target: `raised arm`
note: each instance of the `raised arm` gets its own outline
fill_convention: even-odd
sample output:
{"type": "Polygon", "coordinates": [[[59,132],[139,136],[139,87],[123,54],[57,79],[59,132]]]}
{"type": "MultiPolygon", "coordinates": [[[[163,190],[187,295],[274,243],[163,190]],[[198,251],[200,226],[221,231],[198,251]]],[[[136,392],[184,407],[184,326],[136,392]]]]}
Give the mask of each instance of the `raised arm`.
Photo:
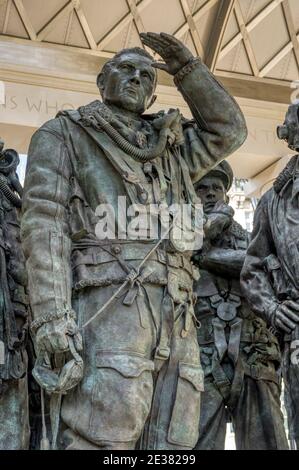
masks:
{"type": "Polygon", "coordinates": [[[181,41],[170,35],[163,33],[159,34],[153,33],[141,33],[141,41],[151,48],[162,57],[166,63],[154,62],[152,66],[161,69],[172,75],[176,85],[188,104],[193,115],[195,122],[185,126],[185,135],[187,150],[185,157],[188,163],[193,181],[196,182],[222,160],[240,147],[247,136],[247,129],[244,117],[237,103],[216,79],[206,66],[202,62],[200,58],[194,58],[192,54],[181,41]]]}
{"type": "Polygon", "coordinates": [[[231,276],[235,278],[239,278],[244,263],[245,257],[245,250],[239,250],[227,249],[215,247],[211,247],[206,253],[199,258],[199,267],[206,270],[210,271],[217,275],[227,276],[231,276]]]}

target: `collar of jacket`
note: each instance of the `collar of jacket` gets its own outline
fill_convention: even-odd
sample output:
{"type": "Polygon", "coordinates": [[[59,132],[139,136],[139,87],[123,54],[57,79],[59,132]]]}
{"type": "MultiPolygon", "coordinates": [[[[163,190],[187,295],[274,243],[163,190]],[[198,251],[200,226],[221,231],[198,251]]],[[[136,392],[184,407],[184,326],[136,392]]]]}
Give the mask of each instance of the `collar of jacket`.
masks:
{"type": "Polygon", "coordinates": [[[276,179],[273,185],[274,190],[278,195],[293,178],[296,167],[297,160],[299,156],[299,155],[294,155],[283,170],[281,172],[276,179]]]}
{"type": "MultiPolygon", "coordinates": [[[[88,104],[80,107],[76,110],[67,110],[59,112],[56,117],[68,115],[75,113],[77,114],[78,119],[80,119],[85,126],[89,126],[90,124],[88,117],[96,112],[100,112],[103,117],[109,122],[114,117],[113,112],[109,110],[107,106],[99,100],[96,100],[88,104]]],[[[163,112],[156,114],[144,114],[140,116],[140,120],[141,119],[145,121],[150,122],[157,118],[159,114],[165,114],[163,112]]]]}

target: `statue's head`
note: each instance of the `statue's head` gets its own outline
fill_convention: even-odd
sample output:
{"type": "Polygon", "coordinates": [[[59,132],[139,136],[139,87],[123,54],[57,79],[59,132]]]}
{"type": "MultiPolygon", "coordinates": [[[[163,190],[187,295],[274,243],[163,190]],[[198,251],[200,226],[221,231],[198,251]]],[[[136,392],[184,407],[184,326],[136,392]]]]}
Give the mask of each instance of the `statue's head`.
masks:
{"type": "Polygon", "coordinates": [[[97,84],[103,100],[104,104],[111,104],[123,109],[137,114],[141,114],[152,105],[156,98],[154,94],[157,82],[157,74],[156,69],[152,67],[153,57],[143,49],[136,47],[137,48],[124,49],[118,53],[110,60],[106,63],[97,78],[97,84]]]}
{"type": "Polygon", "coordinates": [[[206,214],[210,213],[213,209],[215,205],[218,201],[228,202],[228,198],[227,193],[231,187],[233,180],[233,173],[231,167],[227,161],[223,161],[218,165],[199,181],[195,185],[195,189],[197,194],[200,198],[203,205],[203,209],[206,214]]]}
{"type": "Polygon", "coordinates": [[[299,103],[296,103],[289,106],[288,110],[286,114],[284,124],[277,127],[277,134],[279,139],[284,140],[288,143],[288,147],[292,150],[299,151],[299,103]]]}

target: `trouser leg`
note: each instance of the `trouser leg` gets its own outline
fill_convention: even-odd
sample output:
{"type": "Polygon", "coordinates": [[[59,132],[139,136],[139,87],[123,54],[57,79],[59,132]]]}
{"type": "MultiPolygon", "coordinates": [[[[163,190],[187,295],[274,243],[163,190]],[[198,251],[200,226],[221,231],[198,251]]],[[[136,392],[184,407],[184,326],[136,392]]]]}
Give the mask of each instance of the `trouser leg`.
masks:
{"type": "MultiPolygon", "coordinates": [[[[62,422],[77,437],[68,445],[87,449],[91,446],[102,449],[133,449],[139,438],[149,414],[152,400],[154,363],[152,359],[152,352],[155,341],[155,331],[149,312],[140,309],[136,301],[130,307],[123,304],[124,295],[122,295],[99,317],[86,328],[83,333],[84,349],[83,353],[84,365],[84,376],[80,385],[66,396],[62,404],[62,422]]],[[[115,287],[89,288],[80,294],[76,304],[79,325],[83,324],[114,294],[115,287]]],[[[155,301],[161,300],[163,290],[157,286],[153,294],[155,301]]]]}
{"type": "Polygon", "coordinates": [[[0,450],[28,450],[30,433],[29,425],[28,402],[28,391],[27,376],[16,381],[10,381],[6,382],[7,388],[0,397],[0,450]]]}
{"type": "Polygon", "coordinates": [[[209,382],[205,384],[205,389],[202,394],[201,403],[201,410],[199,434],[199,439],[195,448],[198,450],[223,450],[225,446],[226,426],[226,411],[223,398],[216,386],[213,383],[209,382]]]}
{"type": "Polygon", "coordinates": [[[289,432],[289,439],[296,442],[297,449],[299,449],[299,374],[298,353],[291,355],[296,351],[292,347],[291,343],[287,342],[285,345],[283,355],[283,368],[282,366],[284,382],[284,395],[285,407],[287,412],[287,416],[289,432]]]}
{"type": "MultiPolygon", "coordinates": [[[[143,300],[149,298],[151,302],[151,307],[138,298],[128,306],[123,303],[124,295],[120,296],[113,305],[84,330],[84,377],[79,386],[65,397],[62,406],[62,421],[66,427],[81,438],[80,445],[91,445],[103,449],[129,449],[134,448],[144,429],[146,422],[151,424],[148,437],[143,440],[145,449],[192,449],[197,442],[200,405],[200,396],[203,384],[196,331],[192,320],[187,335],[181,335],[185,325],[184,309],[174,309],[171,300],[169,312],[165,303],[165,288],[158,286],[147,285],[143,300]],[[170,354],[168,358],[156,360],[155,354],[161,339],[164,335],[163,345],[169,347],[170,354]]],[[[101,288],[90,288],[80,294],[76,307],[79,323],[84,324],[113,294],[115,287],[101,288]]]]}
{"type": "Polygon", "coordinates": [[[283,416],[280,405],[280,387],[275,383],[270,381],[258,380],[253,379],[249,376],[245,376],[239,399],[235,408],[232,412],[236,443],[237,450],[276,450],[289,449],[285,432],[283,416]]]}
{"type": "Polygon", "coordinates": [[[119,450],[135,450],[135,442],[120,442],[116,443],[110,442],[103,442],[102,446],[96,445],[69,429],[65,431],[63,437],[65,450],[110,450],[114,451],[119,450]]]}
{"type": "Polygon", "coordinates": [[[191,320],[187,334],[185,330],[185,316],[178,313],[183,311],[173,303],[170,297],[166,295],[164,299],[161,314],[162,321],[168,332],[163,331],[158,341],[164,336],[163,344],[169,347],[170,356],[166,361],[155,358],[156,370],[156,378],[151,413],[142,440],[142,448],[152,450],[190,450],[194,448],[198,438],[198,430],[200,414],[200,399],[203,388],[203,376],[200,361],[199,349],[196,328],[191,320]]]}

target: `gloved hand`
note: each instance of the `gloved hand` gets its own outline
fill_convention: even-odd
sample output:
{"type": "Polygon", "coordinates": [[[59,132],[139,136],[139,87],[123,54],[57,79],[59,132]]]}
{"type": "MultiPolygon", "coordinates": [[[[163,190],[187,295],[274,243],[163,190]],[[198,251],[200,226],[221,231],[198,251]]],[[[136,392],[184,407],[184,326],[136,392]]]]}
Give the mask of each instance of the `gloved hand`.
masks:
{"type": "Polygon", "coordinates": [[[37,351],[38,355],[40,351],[50,353],[48,354],[64,353],[69,351],[69,345],[68,336],[73,338],[75,348],[78,352],[82,351],[83,347],[81,334],[79,332],[76,322],[71,318],[64,317],[62,318],[53,320],[44,324],[38,328],[35,339],[37,351]]]}
{"type": "Polygon", "coordinates": [[[51,393],[66,393],[77,385],[82,380],[84,364],[82,359],[78,352],[82,351],[82,338],[74,319],[68,316],[66,316],[60,319],[56,319],[48,322],[39,327],[36,334],[36,338],[37,359],[32,373],[35,379],[41,387],[51,393]]]}
{"type": "Polygon", "coordinates": [[[168,112],[156,118],[153,122],[153,125],[159,132],[161,136],[164,132],[166,135],[169,143],[172,145],[175,143],[179,145],[183,144],[184,140],[183,130],[181,120],[181,115],[178,109],[170,109],[168,112]]]}
{"type": "Polygon", "coordinates": [[[291,300],[287,300],[278,305],[277,309],[273,312],[271,320],[272,326],[288,334],[292,332],[296,327],[299,322],[299,304],[291,300]]]}
{"type": "Polygon", "coordinates": [[[207,221],[204,227],[205,238],[206,237],[211,240],[215,239],[219,235],[227,228],[231,225],[232,221],[233,221],[234,211],[229,205],[222,201],[217,201],[212,211],[208,214],[206,214],[207,221]]]}

